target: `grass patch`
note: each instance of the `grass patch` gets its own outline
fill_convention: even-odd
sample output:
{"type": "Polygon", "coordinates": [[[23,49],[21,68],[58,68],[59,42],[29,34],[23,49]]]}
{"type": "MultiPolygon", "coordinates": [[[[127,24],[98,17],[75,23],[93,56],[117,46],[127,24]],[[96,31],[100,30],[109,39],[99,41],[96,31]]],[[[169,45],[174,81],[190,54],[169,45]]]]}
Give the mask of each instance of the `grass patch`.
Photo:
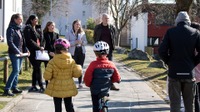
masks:
{"type": "Polygon", "coordinates": [[[133,69],[137,74],[141,76],[144,80],[152,82],[160,87],[161,87],[161,91],[166,89],[166,82],[167,74],[166,69],[163,68],[159,68],[149,67],[150,64],[156,61],[157,60],[147,61],[141,60],[129,59],[127,54],[118,54],[115,52],[113,53],[114,57],[117,61],[122,63],[126,66],[133,69]]]}
{"type": "Polygon", "coordinates": [[[0,104],[0,108],[1,110],[4,106],[5,108],[5,105],[9,102],[1,101],[0,104]]]}

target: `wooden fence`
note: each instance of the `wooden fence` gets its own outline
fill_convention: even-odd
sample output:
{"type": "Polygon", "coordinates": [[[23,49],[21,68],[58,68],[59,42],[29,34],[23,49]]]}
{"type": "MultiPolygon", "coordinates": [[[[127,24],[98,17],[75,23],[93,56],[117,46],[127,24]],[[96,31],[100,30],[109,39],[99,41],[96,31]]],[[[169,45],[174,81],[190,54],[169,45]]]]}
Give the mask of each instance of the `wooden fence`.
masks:
{"type": "MultiPolygon", "coordinates": [[[[8,78],[9,69],[9,65],[8,60],[9,62],[9,58],[7,55],[6,57],[0,58],[0,61],[3,61],[3,82],[6,83],[8,78]]],[[[24,58],[25,62],[24,67],[25,65],[24,69],[25,68],[24,70],[29,70],[27,69],[31,66],[28,60],[28,58],[24,58]],[[29,64],[28,65],[28,63],[29,63],[29,64]]],[[[22,68],[20,72],[21,74],[23,71],[23,70],[22,68]]],[[[23,64],[22,67],[23,68],[23,64]]]]}

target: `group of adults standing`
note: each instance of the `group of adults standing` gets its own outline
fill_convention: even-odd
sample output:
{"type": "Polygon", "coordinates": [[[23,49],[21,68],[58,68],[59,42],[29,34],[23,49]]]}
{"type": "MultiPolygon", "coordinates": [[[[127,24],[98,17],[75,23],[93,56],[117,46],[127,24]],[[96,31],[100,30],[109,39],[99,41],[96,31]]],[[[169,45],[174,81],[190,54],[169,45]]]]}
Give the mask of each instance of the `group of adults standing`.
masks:
{"type": "MultiPolygon", "coordinates": [[[[8,96],[13,96],[18,93],[22,93],[21,89],[17,88],[19,72],[20,72],[22,65],[22,60],[25,55],[22,54],[27,53],[30,62],[33,68],[32,75],[32,85],[28,92],[37,92],[35,91],[43,92],[45,88],[42,81],[42,76],[41,63],[44,62],[46,68],[48,61],[36,60],[36,51],[39,50],[43,51],[47,50],[51,60],[53,58],[55,49],[54,48],[54,44],[55,40],[59,38],[59,34],[54,31],[55,27],[55,23],[51,21],[47,22],[47,23],[43,31],[38,23],[38,17],[35,15],[30,15],[25,24],[24,30],[22,28],[23,16],[20,14],[13,14],[8,27],[6,37],[7,35],[8,51],[9,55],[12,65],[12,71],[9,77],[5,87],[3,95],[8,96]],[[37,88],[36,84],[38,84],[40,88],[37,88]]],[[[70,46],[69,51],[76,63],[83,67],[86,52],[85,45],[87,45],[87,41],[85,33],[81,26],[81,20],[75,20],[72,24],[72,30],[68,31],[65,37],[70,43],[71,47],[70,46]]],[[[102,23],[96,26],[94,32],[94,40],[95,42],[100,40],[104,41],[108,43],[110,47],[108,58],[110,60],[112,60],[112,53],[114,49],[115,45],[116,30],[109,22],[109,14],[102,14],[102,23]]],[[[83,88],[82,81],[82,76],[78,78],[78,88],[83,88]]],[[[120,90],[112,84],[111,90],[120,90]]],[[[48,82],[49,81],[45,81],[47,86],[48,82]]]]}

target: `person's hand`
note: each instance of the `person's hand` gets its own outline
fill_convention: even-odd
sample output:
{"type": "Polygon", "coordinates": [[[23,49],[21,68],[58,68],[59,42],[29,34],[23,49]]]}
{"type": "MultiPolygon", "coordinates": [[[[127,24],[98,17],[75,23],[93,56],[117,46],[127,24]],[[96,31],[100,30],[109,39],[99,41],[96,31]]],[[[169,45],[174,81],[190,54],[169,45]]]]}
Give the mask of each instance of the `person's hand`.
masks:
{"type": "Polygon", "coordinates": [[[45,47],[40,47],[40,49],[43,53],[44,48],[45,47]]]}
{"type": "Polygon", "coordinates": [[[50,52],[49,55],[53,57],[55,55],[54,52],[50,52]]]}
{"type": "Polygon", "coordinates": [[[27,54],[28,52],[28,58],[30,56],[30,52],[28,50],[27,54]]]}
{"type": "Polygon", "coordinates": [[[82,40],[76,40],[76,44],[82,44],[82,40]]]}

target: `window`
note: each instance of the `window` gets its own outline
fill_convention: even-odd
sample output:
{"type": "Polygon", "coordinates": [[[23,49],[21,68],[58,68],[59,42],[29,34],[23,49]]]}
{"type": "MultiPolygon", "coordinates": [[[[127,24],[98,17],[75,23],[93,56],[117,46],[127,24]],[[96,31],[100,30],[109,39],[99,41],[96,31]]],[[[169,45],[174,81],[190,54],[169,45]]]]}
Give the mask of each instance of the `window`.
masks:
{"type": "Polygon", "coordinates": [[[82,14],[84,17],[86,12],[84,11],[83,11],[82,14]]]}
{"type": "Polygon", "coordinates": [[[2,0],[0,0],[0,9],[2,9],[2,0]]]}
{"type": "Polygon", "coordinates": [[[159,44],[160,40],[159,42],[160,38],[158,37],[148,37],[148,44],[147,42],[148,46],[154,47],[157,46],[159,46],[160,42],[159,44]]]}
{"type": "Polygon", "coordinates": [[[84,0],[82,1],[83,5],[86,5],[86,0],[84,0]]]}

